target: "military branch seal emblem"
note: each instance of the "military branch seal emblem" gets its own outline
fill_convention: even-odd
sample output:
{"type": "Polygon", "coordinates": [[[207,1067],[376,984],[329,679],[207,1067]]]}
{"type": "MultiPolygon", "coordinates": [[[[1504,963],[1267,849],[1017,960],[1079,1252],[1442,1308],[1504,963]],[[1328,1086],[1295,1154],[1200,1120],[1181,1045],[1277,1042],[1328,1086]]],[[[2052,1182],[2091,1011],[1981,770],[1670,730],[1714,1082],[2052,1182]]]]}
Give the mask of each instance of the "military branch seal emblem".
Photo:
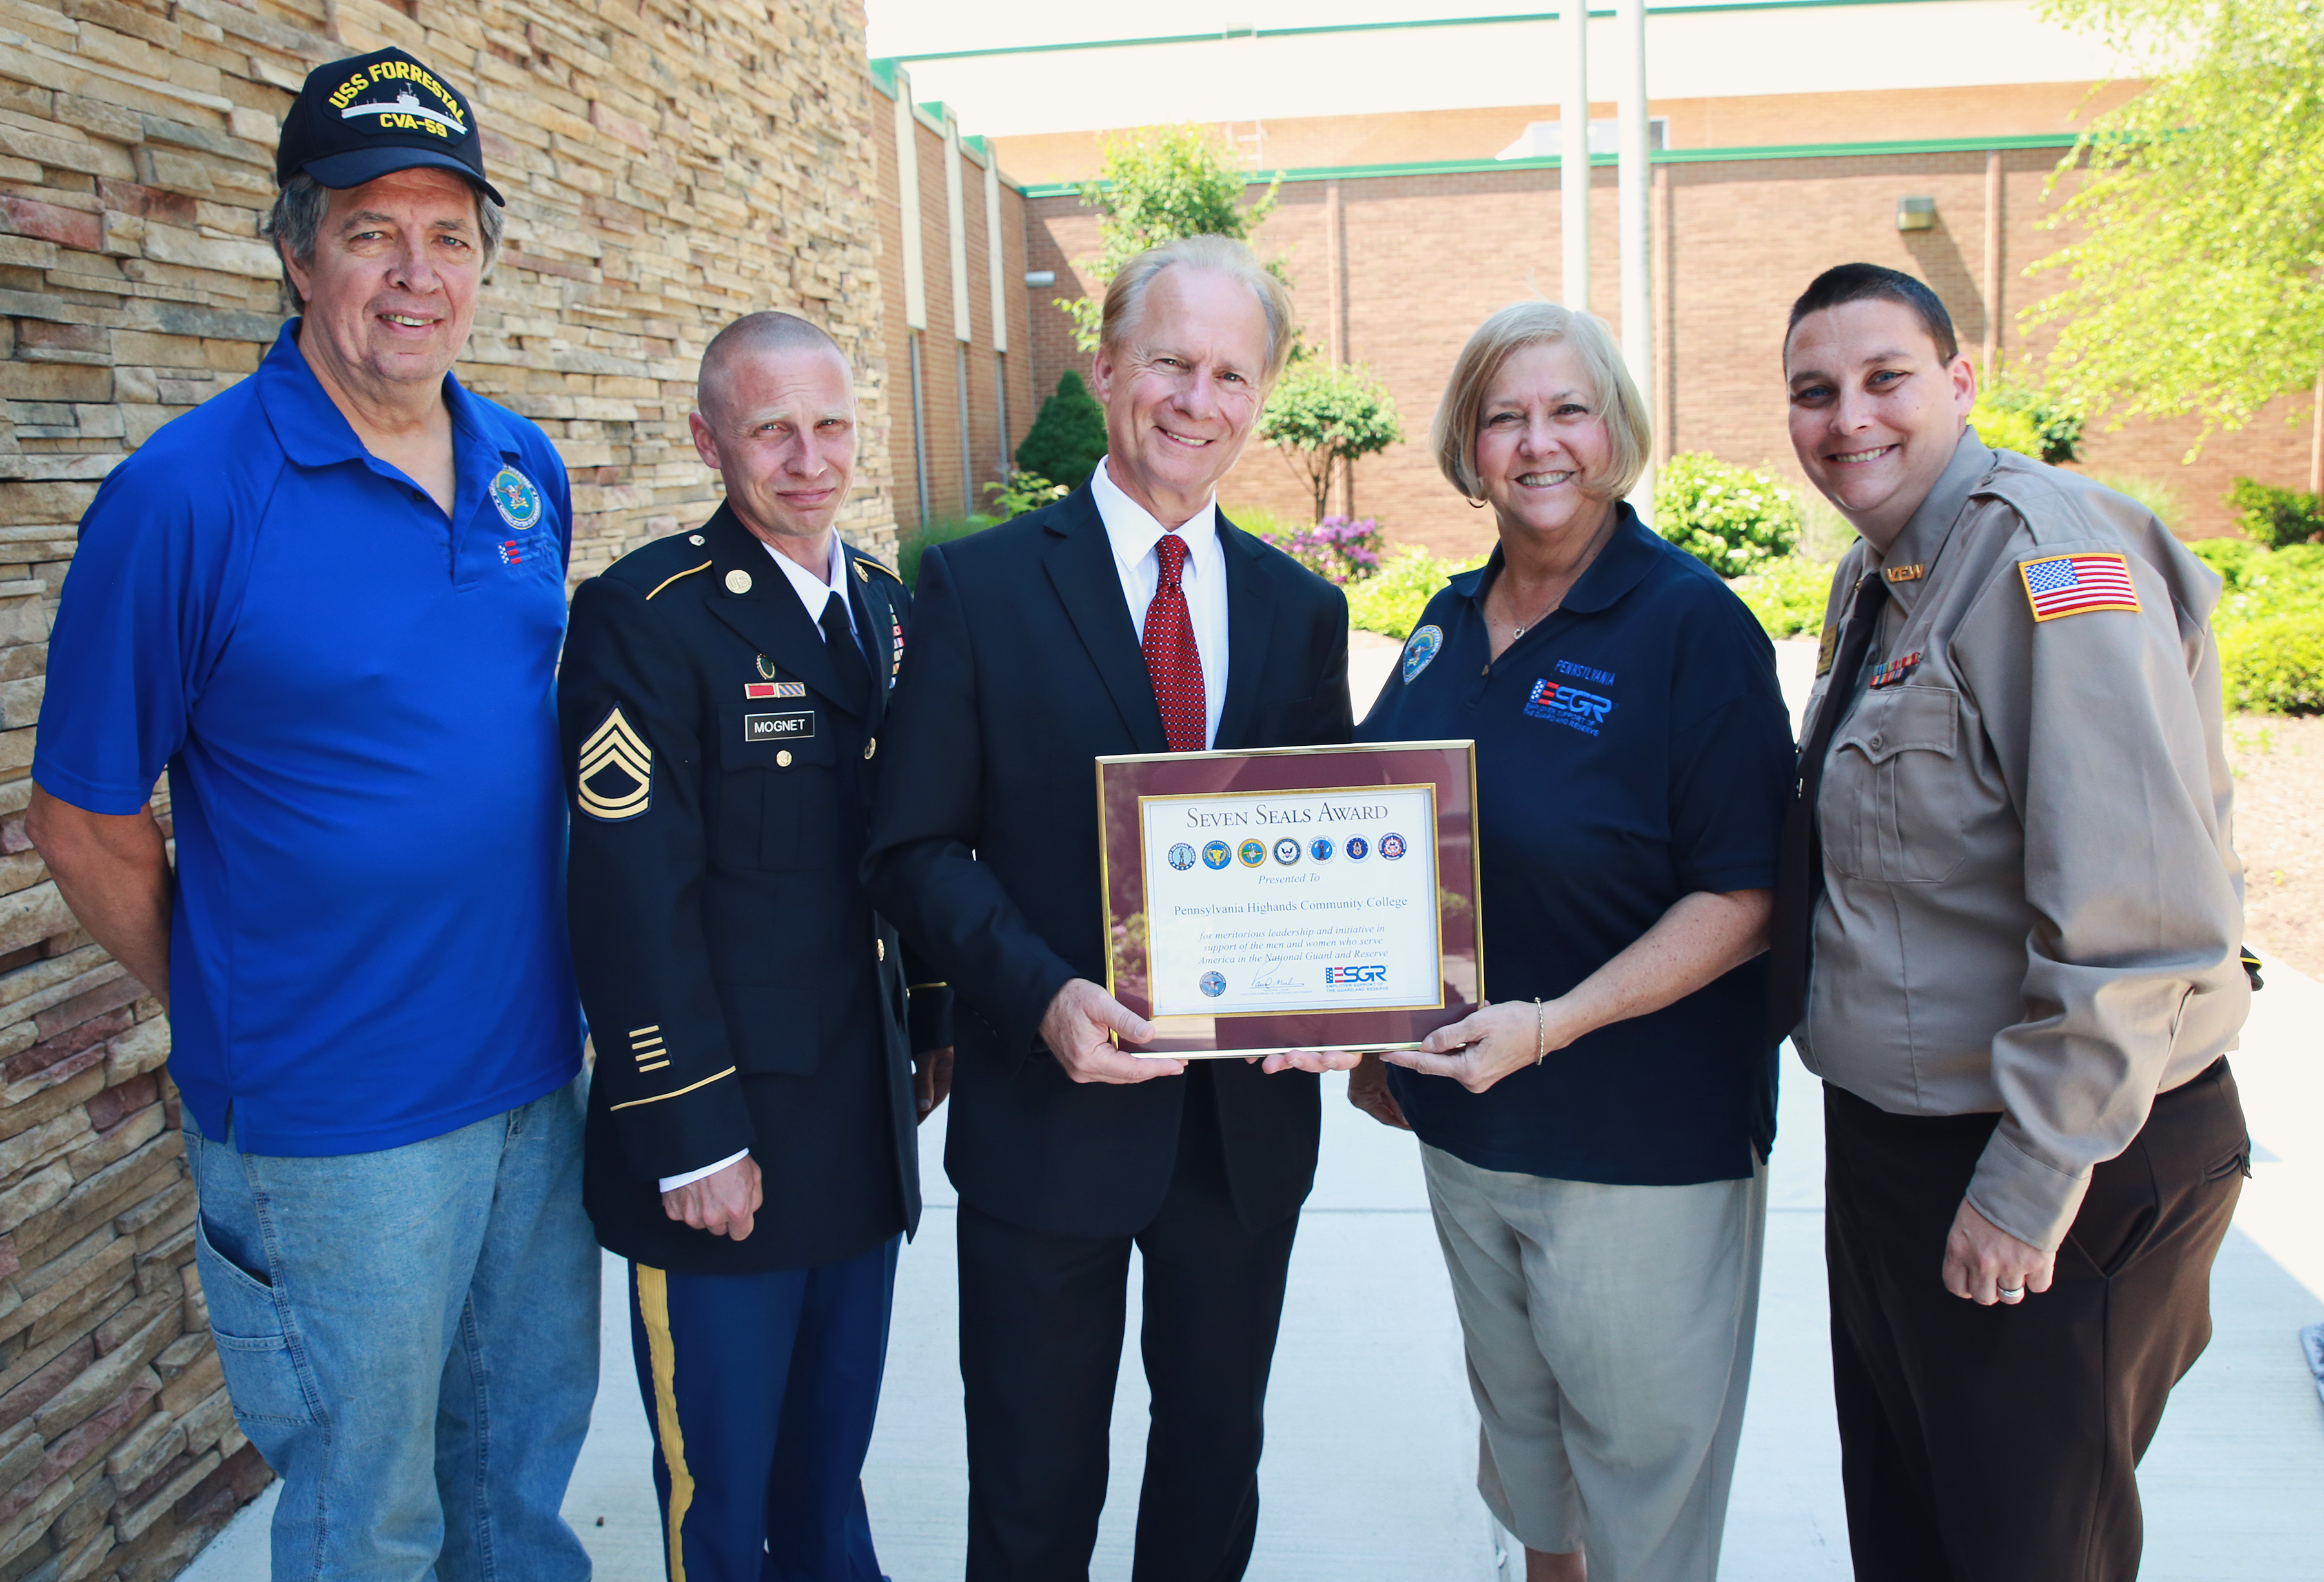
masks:
{"type": "Polygon", "coordinates": [[[542,513],[541,495],[530,481],[514,468],[504,466],[493,477],[488,490],[496,510],[509,526],[521,532],[530,529],[540,522],[542,513]]]}
{"type": "Polygon", "coordinates": [[[600,821],[621,821],[639,817],[650,810],[651,750],[615,706],[580,746],[576,773],[576,797],[581,811],[600,821]]]}
{"type": "Polygon", "coordinates": [[[1443,635],[1440,627],[1432,624],[1419,628],[1413,633],[1406,646],[1402,661],[1402,680],[1408,686],[1427,668],[1441,647],[1443,635]]]}

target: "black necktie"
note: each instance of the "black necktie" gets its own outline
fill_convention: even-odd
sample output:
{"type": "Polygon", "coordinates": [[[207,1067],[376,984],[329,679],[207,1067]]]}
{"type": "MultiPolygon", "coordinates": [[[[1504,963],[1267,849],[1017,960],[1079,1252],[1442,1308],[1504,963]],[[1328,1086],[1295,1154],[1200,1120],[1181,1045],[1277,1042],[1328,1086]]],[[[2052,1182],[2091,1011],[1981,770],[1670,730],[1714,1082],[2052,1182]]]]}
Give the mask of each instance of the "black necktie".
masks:
{"type": "Polygon", "coordinates": [[[819,623],[825,637],[827,654],[839,677],[845,695],[839,700],[860,714],[870,703],[872,678],[869,664],[852,628],[844,601],[846,597],[844,588],[835,589],[825,601],[819,623]]]}
{"type": "Polygon", "coordinates": [[[1769,1033],[1774,1040],[1788,1036],[1805,1015],[1808,971],[1815,911],[1825,886],[1816,806],[1829,747],[1839,723],[1849,711],[1888,588],[1878,571],[1867,571],[1857,584],[1822,703],[1798,761],[1794,799],[1787,808],[1782,834],[1771,935],[1768,988],[1769,1033]]]}

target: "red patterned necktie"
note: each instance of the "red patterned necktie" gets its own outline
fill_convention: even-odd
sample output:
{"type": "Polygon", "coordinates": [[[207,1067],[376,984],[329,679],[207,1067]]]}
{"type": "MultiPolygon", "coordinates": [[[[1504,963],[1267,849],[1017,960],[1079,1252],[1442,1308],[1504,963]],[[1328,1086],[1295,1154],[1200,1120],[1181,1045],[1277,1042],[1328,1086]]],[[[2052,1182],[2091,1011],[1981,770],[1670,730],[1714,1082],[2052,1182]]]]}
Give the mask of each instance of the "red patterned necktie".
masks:
{"type": "Polygon", "coordinates": [[[1181,579],[1189,546],[1176,533],[1165,533],[1155,547],[1159,569],[1158,585],[1146,615],[1141,644],[1171,752],[1201,751],[1206,746],[1206,697],[1203,670],[1181,579]]]}

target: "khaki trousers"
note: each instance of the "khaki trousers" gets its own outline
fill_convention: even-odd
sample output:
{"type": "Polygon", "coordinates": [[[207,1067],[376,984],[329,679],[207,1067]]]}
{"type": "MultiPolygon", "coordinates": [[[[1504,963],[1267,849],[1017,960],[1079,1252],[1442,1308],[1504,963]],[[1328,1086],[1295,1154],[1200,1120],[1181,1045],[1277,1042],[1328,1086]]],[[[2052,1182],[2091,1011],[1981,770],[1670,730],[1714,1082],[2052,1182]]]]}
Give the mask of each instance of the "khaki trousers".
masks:
{"type": "Polygon", "coordinates": [[[1591,1582],[1713,1582],[1748,1381],[1764,1245],[1766,1182],[1764,1165],[1748,1180],[1674,1187],[1600,1185],[1483,1170],[1423,1144],[1425,1173],[1462,1328],[1471,1386],[1480,1418],[1479,1492],[1495,1517],[1530,1548],[1553,1553],[1584,1549],[1591,1582]]]}

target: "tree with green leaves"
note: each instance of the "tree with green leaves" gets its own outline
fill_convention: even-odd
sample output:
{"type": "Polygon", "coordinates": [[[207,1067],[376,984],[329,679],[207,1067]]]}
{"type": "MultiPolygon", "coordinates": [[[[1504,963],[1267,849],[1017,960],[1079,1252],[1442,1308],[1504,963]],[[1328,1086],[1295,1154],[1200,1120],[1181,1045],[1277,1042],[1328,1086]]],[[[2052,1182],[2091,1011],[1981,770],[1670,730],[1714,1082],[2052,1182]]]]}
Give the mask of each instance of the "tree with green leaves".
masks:
{"type": "Polygon", "coordinates": [[[1361,365],[1333,366],[1311,360],[1290,368],[1269,394],[1255,431],[1260,439],[1282,451],[1311,486],[1315,521],[1321,522],[1326,514],[1331,480],[1337,467],[1378,453],[1405,438],[1394,402],[1384,385],[1361,365]]]}
{"type": "MultiPolygon", "coordinates": [[[[1093,296],[1059,302],[1074,322],[1083,352],[1096,348],[1104,287],[1126,262],[1151,246],[1192,236],[1217,235],[1245,241],[1276,207],[1281,175],[1257,199],[1244,201],[1248,180],[1229,146],[1213,129],[1194,125],[1141,128],[1108,137],[1102,144],[1102,174],[1080,188],[1082,204],[1100,214],[1101,253],[1084,272],[1096,288],[1093,296]]],[[[1288,286],[1290,278],[1278,259],[1267,267],[1288,286]]]]}
{"type": "Polygon", "coordinates": [[[1069,368],[1061,375],[1056,390],[1043,404],[1014,458],[1019,468],[1070,488],[1079,486],[1109,449],[1104,409],[1089,391],[1079,374],[1069,368]]]}
{"type": "Polygon", "coordinates": [[[2200,415],[2203,435],[2246,424],[2270,399],[2316,380],[2324,358],[2324,8],[2319,0],[2045,0],[2047,16],[2102,37],[2149,86],[2144,92],[2096,119],[2060,172],[2080,161],[2085,173],[2055,220],[2082,236],[2035,267],[2063,273],[2070,283],[2028,311],[2029,320],[2061,327],[2050,369],[2053,384],[2085,409],[2122,418],[2200,415]]]}

